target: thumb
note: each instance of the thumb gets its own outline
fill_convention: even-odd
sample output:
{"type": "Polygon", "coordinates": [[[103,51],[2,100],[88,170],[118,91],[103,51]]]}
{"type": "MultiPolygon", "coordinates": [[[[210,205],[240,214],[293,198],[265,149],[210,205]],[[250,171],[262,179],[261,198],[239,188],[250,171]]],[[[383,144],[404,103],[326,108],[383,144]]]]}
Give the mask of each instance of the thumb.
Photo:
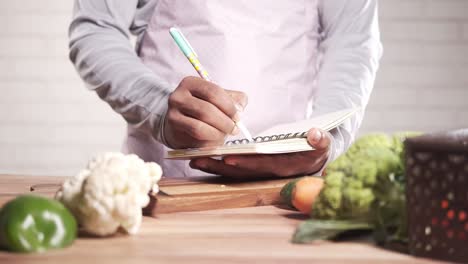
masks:
{"type": "Polygon", "coordinates": [[[313,147],[318,150],[325,150],[329,148],[332,139],[330,133],[327,132],[317,128],[313,128],[308,131],[307,136],[308,143],[313,147]]]}
{"type": "Polygon", "coordinates": [[[231,97],[233,99],[234,103],[238,105],[241,109],[238,109],[242,111],[244,110],[248,103],[248,99],[247,95],[243,92],[230,90],[225,90],[231,97]]]}

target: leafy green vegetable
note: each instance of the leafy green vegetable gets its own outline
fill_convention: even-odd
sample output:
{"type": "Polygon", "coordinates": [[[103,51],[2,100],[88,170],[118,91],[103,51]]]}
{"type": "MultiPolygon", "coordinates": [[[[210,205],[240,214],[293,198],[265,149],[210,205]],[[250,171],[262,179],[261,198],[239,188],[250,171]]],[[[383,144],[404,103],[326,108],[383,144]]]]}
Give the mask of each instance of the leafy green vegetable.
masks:
{"type": "Polygon", "coordinates": [[[376,192],[381,184],[382,179],[393,173],[402,171],[400,158],[388,147],[383,147],[377,145],[374,137],[367,137],[372,139],[372,148],[364,148],[365,143],[362,139],[358,142],[361,147],[358,149],[354,147],[354,152],[345,154],[346,158],[349,162],[347,168],[340,164],[340,169],[331,165],[333,169],[330,173],[327,167],[327,174],[325,178],[325,184],[316,203],[314,204],[313,217],[321,219],[369,219],[370,208],[376,197],[376,192]]]}
{"type": "Polygon", "coordinates": [[[346,231],[353,230],[372,230],[373,226],[367,222],[360,221],[340,220],[321,220],[311,219],[307,220],[300,224],[293,237],[292,242],[297,243],[307,243],[312,242],[316,240],[320,240],[331,239],[335,238],[342,233],[346,231]]]}
{"type": "Polygon", "coordinates": [[[420,135],[415,132],[397,133],[390,137],[382,133],[370,134],[357,139],[347,152],[340,156],[327,167],[324,186],[319,196],[313,206],[312,219],[300,225],[294,237],[293,242],[304,243],[319,239],[328,239],[348,230],[370,228],[374,230],[376,242],[383,244],[392,241],[406,241],[407,237],[406,224],[406,211],[404,165],[404,151],[403,142],[406,137],[420,135]]]}

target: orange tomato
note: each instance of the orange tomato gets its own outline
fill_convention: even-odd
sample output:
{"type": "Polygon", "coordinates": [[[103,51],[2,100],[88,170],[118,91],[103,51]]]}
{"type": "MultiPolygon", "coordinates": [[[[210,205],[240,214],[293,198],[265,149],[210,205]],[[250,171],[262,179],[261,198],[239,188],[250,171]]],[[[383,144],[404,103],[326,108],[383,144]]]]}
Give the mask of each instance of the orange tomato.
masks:
{"type": "Polygon", "coordinates": [[[318,196],[324,184],[324,179],[317,177],[304,177],[296,182],[292,192],[291,202],[293,206],[301,212],[306,214],[310,214],[314,202],[318,196]]]}

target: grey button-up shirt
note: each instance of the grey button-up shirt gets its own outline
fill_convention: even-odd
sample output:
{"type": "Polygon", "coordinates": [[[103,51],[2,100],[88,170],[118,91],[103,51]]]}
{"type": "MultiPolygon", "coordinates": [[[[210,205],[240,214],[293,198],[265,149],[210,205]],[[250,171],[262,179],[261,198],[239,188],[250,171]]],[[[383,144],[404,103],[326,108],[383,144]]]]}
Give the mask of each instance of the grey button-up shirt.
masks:
{"type": "MultiPolygon", "coordinates": [[[[164,138],[161,132],[169,94],[174,88],[143,64],[138,55],[141,41],[158,0],[76,0],[70,31],[70,57],[78,72],[89,88],[93,90],[132,126],[147,132],[164,144],[164,138]],[[128,39],[131,35],[138,36],[135,48],[128,39]]],[[[322,40],[320,44],[320,50],[323,55],[317,78],[318,91],[316,98],[313,115],[317,115],[353,106],[365,107],[369,99],[382,51],[378,24],[376,0],[321,0],[319,6],[322,40]]],[[[334,137],[331,160],[344,151],[351,143],[363,116],[361,112],[350,127],[336,130],[332,133],[334,137]]]]}

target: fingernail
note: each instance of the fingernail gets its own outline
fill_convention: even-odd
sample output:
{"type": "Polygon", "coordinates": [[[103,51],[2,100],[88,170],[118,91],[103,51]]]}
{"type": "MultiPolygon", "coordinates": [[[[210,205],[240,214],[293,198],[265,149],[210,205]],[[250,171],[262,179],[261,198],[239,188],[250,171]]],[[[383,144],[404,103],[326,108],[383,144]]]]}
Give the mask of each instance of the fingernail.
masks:
{"type": "Polygon", "coordinates": [[[316,129],[315,129],[313,133],[312,138],[313,143],[318,143],[321,139],[322,138],[322,134],[320,130],[316,129]]]}
{"type": "Polygon", "coordinates": [[[237,135],[241,132],[240,131],[236,124],[234,124],[233,131],[232,129],[231,135],[237,135]]]}
{"type": "Polygon", "coordinates": [[[243,112],[245,107],[242,105],[238,103],[235,103],[235,108],[236,108],[238,112],[243,112]]]}
{"type": "Polygon", "coordinates": [[[237,122],[240,121],[240,116],[239,112],[235,112],[237,113],[233,116],[233,119],[232,117],[233,121],[237,122]]]}

